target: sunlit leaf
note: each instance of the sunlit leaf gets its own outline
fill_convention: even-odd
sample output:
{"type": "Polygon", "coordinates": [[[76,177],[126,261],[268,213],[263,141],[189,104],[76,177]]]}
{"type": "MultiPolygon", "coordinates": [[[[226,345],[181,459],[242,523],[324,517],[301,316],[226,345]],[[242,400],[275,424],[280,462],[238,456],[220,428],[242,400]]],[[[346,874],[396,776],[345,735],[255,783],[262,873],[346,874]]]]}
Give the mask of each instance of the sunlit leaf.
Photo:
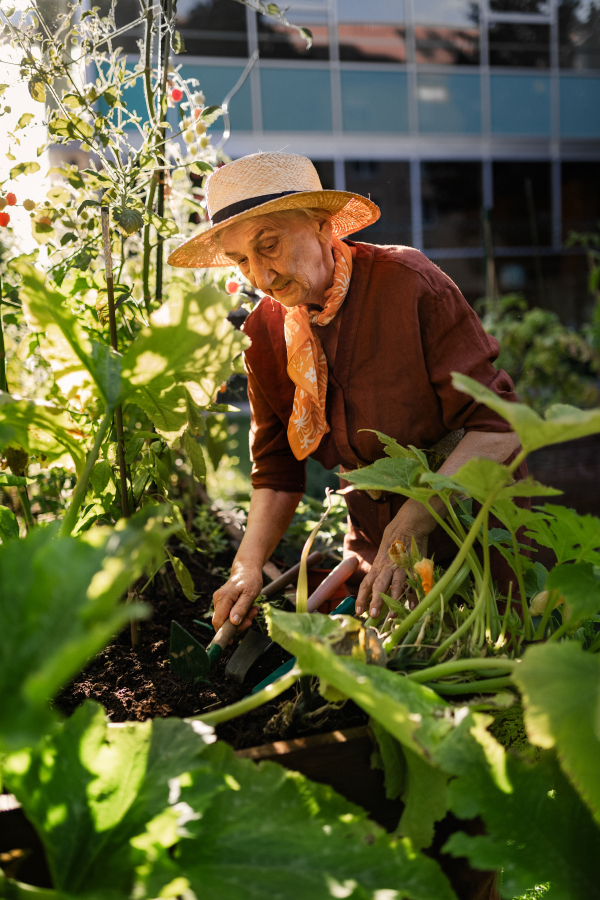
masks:
{"type": "Polygon", "coordinates": [[[529,647],[514,676],[524,696],[525,721],[529,739],[532,743],[545,748],[556,747],[561,765],[591,810],[600,826],[600,721],[598,715],[600,704],[600,658],[598,654],[585,653],[577,642],[563,642],[558,644],[548,643],[529,647]]]}
{"type": "Polygon", "coordinates": [[[559,404],[549,407],[543,419],[530,407],[524,404],[505,401],[480,383],[460,373],[453,373],[453,386],[490,408],[506,419],[519,437],[524,450],[529,453],[538,448],[600,432],[600,410],[580,410],[575,407],[559,404]]]}

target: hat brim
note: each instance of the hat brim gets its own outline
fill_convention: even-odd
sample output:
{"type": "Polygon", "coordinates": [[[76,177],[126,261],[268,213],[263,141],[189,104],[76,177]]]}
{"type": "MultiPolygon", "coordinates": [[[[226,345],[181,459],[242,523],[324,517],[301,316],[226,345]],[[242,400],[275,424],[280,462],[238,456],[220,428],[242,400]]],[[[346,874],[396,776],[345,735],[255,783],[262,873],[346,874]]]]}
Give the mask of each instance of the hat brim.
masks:
{"type": "Polygon", "coordinates": [[[288,210],[306,208],[321,208],[332,212],[331,224],[334,236],[342,237],[360,230],[377,221],[381,214],[376,204],[361,195],[342,191],[325,190],[293,193],[264,203],[224,220],[218,224],[205,229],[187,241],[173,252],[168,259],[169,264],[176,267],[199,268],[231,266],[232,262],[223,252],[215,236],[221,231],[235,222],[239,222],[280,210],[288,210]]]}

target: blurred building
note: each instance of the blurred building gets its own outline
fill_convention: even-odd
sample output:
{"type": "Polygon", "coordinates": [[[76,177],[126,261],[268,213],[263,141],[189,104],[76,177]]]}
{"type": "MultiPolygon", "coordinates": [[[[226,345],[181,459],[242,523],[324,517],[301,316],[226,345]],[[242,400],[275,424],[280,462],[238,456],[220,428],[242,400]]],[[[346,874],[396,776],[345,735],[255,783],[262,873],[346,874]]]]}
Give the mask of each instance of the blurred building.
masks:
{"type": "Polygon", "coordinates": [[[359,236],[374,243],[405,243],[420,248],[454,278],[471,301],[485,292],[486,248],[493,249],[499,291],[523,291],[531,302],[557,310],[565,323],[581,323],[589,313],[586,255],[564,245],[569,231],[600,230],[600,0],[292,0],[287,18],[311,29],[315,40],[309,50],[297,31],[280,26],[231,0],[178,0],[179,25],[185,44],[182,74],[197,77],[209,103],[219,104],[241,76],[248,58],[258,48],[261,57],[230,104],[232,131],[226,150],[233,158],[259,150],[283,149],[309,155],[317,164],[324,186],[366,193],[382,208],[382,219],[359,236]],[[492,226],[486,242],[485,215],[492,226]]]}

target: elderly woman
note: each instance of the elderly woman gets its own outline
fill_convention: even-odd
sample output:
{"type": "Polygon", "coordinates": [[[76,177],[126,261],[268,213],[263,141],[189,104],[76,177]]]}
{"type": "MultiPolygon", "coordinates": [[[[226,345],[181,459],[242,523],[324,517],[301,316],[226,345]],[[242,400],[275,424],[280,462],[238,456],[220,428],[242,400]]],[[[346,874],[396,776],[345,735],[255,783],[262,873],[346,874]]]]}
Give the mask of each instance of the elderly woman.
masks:
{"type": "MultiPolygon", "coordinates": [[[[244,324],[252,343],[245,356],[252,419],[251,438],[253,492],[246,531],[227,582],[214,595],[216,629],[228,618],[243,630],[257,613],[253,605],[262,588],[262,569],[289,525],[305,487],[305,460],[309,455],[329,470],[339,465],[342,472],[370,464],[385,454],[375,430],[394,437],[400,444],[438,450],[447,456],[440,470],[450,475],[474,455],[505,462],[519,446],[506,422],[453,387],[451,373],[457,370],[475,379],[505,399],[515,400],[509,376],[493,367],[499,344],[488,335],[454,283],[419,251],[404,246],[379,246],[342,239],[379,219],[379,209],[370,200],[352,193],[324,190],[309,159],[285,153],[257,153],[219,168],[206,182],[206,198],[212,226],[174,252],[168,261],[175,266],[203,267],[235,264],[253,287],[265,295],[244,324]]],[[[356,611],[379,615],[382,591],[400,597],[406,573],[391,564],[387,549],[398,538],[409,546],[413,536],[422,554],[435,552],[438,562],[452,554],[435,522],[420,503],[394,495],[357,491],[348,494],[349,527],[344,554],[359,556],[362,580],[358,592],[356,611]]]]}

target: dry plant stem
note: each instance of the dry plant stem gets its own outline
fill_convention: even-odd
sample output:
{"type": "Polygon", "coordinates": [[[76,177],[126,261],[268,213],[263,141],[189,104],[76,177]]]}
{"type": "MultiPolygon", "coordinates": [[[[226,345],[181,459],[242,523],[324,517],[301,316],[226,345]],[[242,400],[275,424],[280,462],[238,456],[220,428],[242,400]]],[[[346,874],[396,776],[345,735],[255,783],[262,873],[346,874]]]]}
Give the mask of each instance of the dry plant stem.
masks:
{"type": "MultiPolygon", "coordinates": [[[[108,305],[110,338],[112,349],[117,352],[118,346],[114,297],[114,290],[109,223],[109,211],[108,207],[101,207],[102,230],[108,305]]],[[[117,452],[119,467],[119,475],[122,511],[124,519],[130,516],[127,482],[127,474],[124,445],[122,408],[120,404],[115,411],[115,418],[117,437],[117,452]]]]}
{"type": "Polygon", "coordinates": [[[296,613],[307,613],[308,590],[307,571],[307,559],[314,540],[323,523],[329,514],[331,507],[331,501],[330,490],[327,488],[327,508],[312,531],[304,545],[301,556],[300,567],[297,584],[296,605],[296,613]]]}
{"type": "Polygon", "coordinates": [[[67,536],[71,534],[76,523],[78,512],[87,490],[90,475],[98,457],[99,451],[105,436],[111,424],[113,416],[113,409],[108,409],[105,413],[95,438],[94,444],[86,459],[85,465],[82,473],[79,477],[69,506],[59,532],[60,536],[67,536]]]}
{"type": "Polygon", "coordinates": [[[427,610],[432,606],[452,580],[464,562],[489,511],[501,486],[498,486],[490,495],[481,509],[453,562],[442,578],[435,584],[430,592],[418,606],[403,621],[386,642],[384,649],[388,651],[395,647],[427,610]]]}
{"type": "Polygon", "coordinates": [[[255,694],[251,695],[236,703],[215,712],[196,717],[206,724],[214,726],[251,711],[274,699],[289,689],[297,681],[301,674],[300,669],[294,668],[287,674],[255,694]]]}
{"type": "MultiPolygon", "coordinates": [[[[143,236],[143,254],[142,277],[144,301],[146,307],[147,315],[150,316],[151,310],[150,275],[150,255],[151,251],[150,240],[150,224],[146,223],[144,227],[143,236]]],[[[156,177],[153,175],[149,188],[146,209],[148,213],[152,213],[154,202],[154,198],[158,182],[156,177]]]]}
{"type": "Polygon", "coordinates": [[[476,658],[474,659],[460,659],[439,664],[435,666],[411,673],[407,676],[410,680],[421,683],[428,682],[438,678],[442,678],[466,671],[475,671],[489,669],[495,670],[512,671],[517,664],[516,660],[487,658],[476,658]]]}

